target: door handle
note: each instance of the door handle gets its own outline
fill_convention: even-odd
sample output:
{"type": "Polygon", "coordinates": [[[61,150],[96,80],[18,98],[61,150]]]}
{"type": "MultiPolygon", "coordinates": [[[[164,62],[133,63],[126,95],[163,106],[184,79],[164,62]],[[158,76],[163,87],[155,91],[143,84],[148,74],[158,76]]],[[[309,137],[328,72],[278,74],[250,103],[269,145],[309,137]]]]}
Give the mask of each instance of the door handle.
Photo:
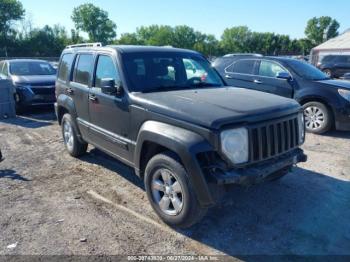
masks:
{"type": "Polygon", "coordinates": [[[72,95],[73,93],[74,95],[74,90],[72,88],[68,88],[66,91],[67,93],[72,95]]]}
{"type": "Polygon", "coordinates": [[[229,75],[225,75],[225,78],[229,79],[233,79],[233,77],[229,75]]]}
{"type": "Polygon", "coordinates": [[[262,84],[263,82],[259,80],[254,80],[254,83],[258,84],[262,84]]]}
{"type": "Polygon", "coordinates": [[[89,95],[89,100],[95,102],[99,101],[98,100],[96,96],[94,95],[89,95]]]}

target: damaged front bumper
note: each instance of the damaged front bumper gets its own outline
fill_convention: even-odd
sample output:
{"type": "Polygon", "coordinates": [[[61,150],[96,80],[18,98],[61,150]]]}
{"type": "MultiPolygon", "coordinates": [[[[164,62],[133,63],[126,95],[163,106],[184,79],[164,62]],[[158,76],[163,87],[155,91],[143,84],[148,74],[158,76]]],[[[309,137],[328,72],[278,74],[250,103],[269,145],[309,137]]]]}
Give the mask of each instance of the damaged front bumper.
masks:
{"type": "Polygon", "coordinates": [[[292,151],[283,155],[263,162],[250,167],[243,168],[226,171],[219,171],[212,174],[217,184],[220,185],[230,184],[247,185],[257,184],[265,181],[275,177],[277,173],[282,172],[286,172],[289,168],[298,163],[307,161],[307,156],[304,154],[302,149],[296,149],[292,151]]]}

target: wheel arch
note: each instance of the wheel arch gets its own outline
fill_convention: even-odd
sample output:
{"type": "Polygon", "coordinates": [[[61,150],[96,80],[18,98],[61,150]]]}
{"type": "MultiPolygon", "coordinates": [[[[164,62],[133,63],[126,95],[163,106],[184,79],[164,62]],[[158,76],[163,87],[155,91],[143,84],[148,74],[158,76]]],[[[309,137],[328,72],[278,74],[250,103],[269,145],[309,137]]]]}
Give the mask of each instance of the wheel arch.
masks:
{"type": "Polygon", "coordinates": [[[169,151],[175,154],[189,175],[189,179],[192,184],[198,198],[198,199],[202,206],[210,206],[214,204],[214,202],[205,177],[199,165],[197,158],[197,154],[201,152],[212,151],[213,149],[211,145],[200,135],[188,130],[160,122],[152,121],[148,121],[142,125],[138,137],[135,150],[134,157],[135,170],[138,176],[143,177],[145,168],[149,160],[154,156],[165,151],[169,151]]]}
{"type": "Polygon", "coordinates": [[[64,114],[68,113],[72,116],[74,120],[76,119],[77,115],[73,99],[65,95],[60,95],[57,99],[57,119],[59,124],[61,125],[64,114]]]}
{"type": "Polygon", "coordinates": [[[303,106],[307,103],[312,102],[318,102],[324,104],[327,108],[331,114],[332,120],[332,127],[334,127],[335,123],[335,113],[332,106],[330,104],[325,98],[317,96],[309,96],[301,98],[298,102],[303,106]]]}

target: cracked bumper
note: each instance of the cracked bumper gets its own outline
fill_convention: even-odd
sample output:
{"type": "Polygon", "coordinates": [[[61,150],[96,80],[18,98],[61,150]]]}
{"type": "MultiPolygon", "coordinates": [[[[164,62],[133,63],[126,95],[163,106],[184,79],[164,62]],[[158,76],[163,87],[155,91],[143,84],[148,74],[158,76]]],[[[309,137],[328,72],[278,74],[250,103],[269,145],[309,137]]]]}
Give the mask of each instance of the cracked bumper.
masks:
{"type": "Polygon", "coordinates": [[[257,184],[276,176],[276,173],[281,172],[287,172],[290,167],[300,162],[307,162],[307,157],[300,148],[288,153],[281,156],[277,158],[271,159],[262,163],[249,167],[242,169],[232,170],[225,172],[219,172],[213,175],[217,184],[221,185],[228,184],[233,184],[246,185],[257,184]]]}

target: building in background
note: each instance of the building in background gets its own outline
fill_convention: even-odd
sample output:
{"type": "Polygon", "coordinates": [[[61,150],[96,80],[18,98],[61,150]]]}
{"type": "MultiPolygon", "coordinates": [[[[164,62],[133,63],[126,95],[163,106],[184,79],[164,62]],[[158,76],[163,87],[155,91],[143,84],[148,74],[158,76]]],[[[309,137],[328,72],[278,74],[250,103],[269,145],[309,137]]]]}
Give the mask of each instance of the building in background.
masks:
{"type": "Polygon", "coordinates": [[[350,55],[350,29],[349,29],[337,37],[333,38],[322,44],[312,49],[311,54],[311,63],[314,65],[318,65],[322,60],[325,56],[334,55],[350,55]]]}

